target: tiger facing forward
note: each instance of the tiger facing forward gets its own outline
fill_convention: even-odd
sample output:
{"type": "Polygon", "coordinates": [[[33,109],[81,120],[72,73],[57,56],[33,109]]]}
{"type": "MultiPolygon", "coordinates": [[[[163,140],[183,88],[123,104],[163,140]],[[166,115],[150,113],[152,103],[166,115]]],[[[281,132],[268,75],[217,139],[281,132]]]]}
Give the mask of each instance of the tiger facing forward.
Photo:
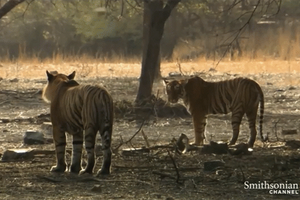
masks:
{"type": "Polygon", "coordinates": [[[262,126],[264,107],[264,96],[261,87],[254,81],[247,78],[235,78],[235,79],[217,82],[207,82],[197,76],[184,80],[176,80],[170,81],[164,80],[168,97],[168,101],[172,103],[177,103],[179,99],[183,99],[184,104],[192,116],[195,134],[195,145],[202,145],[205,138],[204,134],[206,123],[207,114],[226,114],[230,112],[233,114],[231,118],[232,122],[233,135],[229,143],[231,145],[235,144],[238,138],[240,124],[245,113],[247,117],[250,131],[250,136],[248,142],[249,147],[253,147],[257,135],[256,126],[256,118],[259,102],[260,104],[260,117],[259,121],[260,133],[261,138],[263,139],[262,126]]]}
{"type": "Polygon", "coordinates": [[[96,135],[99,130],[100,136],[101,136],[103,153],[104,156],[101,170],[98,171],[97,175],[102,174],[110,174],[111,158],[111,143],[113,123],[113,102],[112,98],[106,89],[100,86],[80,85],[74,80],[75,75],[75,71],[71,74],[67,76],[67,75],[57,73],[50,73],[46,71],[48,79],[48,83],[43,90],[43,99],[51,104],[50,108],[51,120],[53,127],[53,136],[55,144],[56,156],[56,166],[51,167],[51,172],[64,172],[66,169],[65,155],[66,137],[65,132],[70,133],[73,137],[73,145],[70,172],[78,174],[87,173],[92,173],[95,163],[95,155],[94,150],[96,135]],[[87,154],[87,165],[85,169],[81,170],[81,162],[83,143],[83,137],[85,137],[85,147],[87,154]]]}

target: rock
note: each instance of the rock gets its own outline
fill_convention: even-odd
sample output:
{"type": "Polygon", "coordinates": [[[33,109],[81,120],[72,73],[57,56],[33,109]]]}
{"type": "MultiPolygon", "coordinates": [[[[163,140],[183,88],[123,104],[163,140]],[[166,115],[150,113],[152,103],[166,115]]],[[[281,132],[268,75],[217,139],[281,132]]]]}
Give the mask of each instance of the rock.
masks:
{"type": "Polygon", "coordinates": [[[3,154],[3,155],[1,159],[3,161],[9,161],[23,159],[30,159],[34,158],[34,156],[33,149],[8,149],[10,150],[6,150],[3,154]]]}
{"type": "Polygon", "coordinates": [[[228,152],[232,155],[251,155],[253,153],[253,149],[251,148],[249,148],[248,144],[244,143],[239,143],[241,144],[236,145],[232,148],[230,148],[228,152]]]}
{"type": "Polygon", "coordinates": [[[228,152],[228,144],[226,143],[218,143],[211,141],[209,145],[204,145],[202,149],[201,150],[201,154],[227,154],[228,152]]]}
{"type": "Polygon", "coordinates": [[[16,78],[8,80],[13,83],[18,82],[20,80],[16,78]]]}
{"type": "Polygon", "coordinates": [[[296,87],[292,86],[287,89],[289,90],[296,90],[296,87]]]}
{"type": "Polygon", "coordinates": [[[43,144],[45,143],[45,139],[43,133],[36,131],[31,130],[27,130],[24,135],[24,144],[32,145],[33,144],[43,144]]]}
{"type": "Polygon", "coordinates": [[[213,160],[215,161],[210,161],[204,162],[204,171],[214,171],[225,165],[225,162],[220,160],[213,160]]]}

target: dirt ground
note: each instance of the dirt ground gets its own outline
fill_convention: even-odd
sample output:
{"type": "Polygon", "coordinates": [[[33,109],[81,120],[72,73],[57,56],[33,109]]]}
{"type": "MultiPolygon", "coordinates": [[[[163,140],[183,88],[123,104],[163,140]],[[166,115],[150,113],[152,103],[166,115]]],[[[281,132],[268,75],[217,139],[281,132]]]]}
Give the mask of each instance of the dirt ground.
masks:
{"type": "MultiPolygon", "coordinates": [[[[174,153],[173,149],[163,148],[156,148],[149,151],[129,153],[124,153],[123,149],[146,147],[148,142],[150,147],[170,144],[173,138],[177,139],[181,133],[185,134],[193,141],[193,130],[191,117],[180,111],[172,110],[168,104],[163,107],[155,107],[152,115],[140,115],[133,112],[129,108],[135,97],[138,86],[138,76],[115,76],[101,77],[89,76],[89,72],[81,73],[77,79],[79,83],[101,84],[105,85],[111,93],[118,108],[114,125],[112,148],[114,150],[122,143],[129,140],[141,127],[143,129],[128,143],[123,145],[113,154],[112,173],[108,177],[78,176],[67,173],[57,175],[49,172],[51,166],[55,164],[55,154],[37,154],[32,158],[0,162],[0,199],[163,199],[167,200],[180,199],[300,199],[300,195],[274,195],[267,189],[245,189],[245,181],[252,183],[257,183],[265,181],[269,183],[295,183],[300,184],[300,147],[292,142],[286,142],[300,139],[299,133],[295,135],[283,135],[282,130],[299,130],[300,100],[299,102],[300,88],[299,83],[300,73],[296,71],[272,73],[267,72],[241,74],[257,81],[261,85],[265,95],[265,111],[263,128],[264,134],[268,134],[270,142],[264,144],[257,138],[252,155],[233,156],[228,154],[219,155],[190,152],[179,155],[174,153]],[[204,165],[206,161],[222,160],[226,164],[216,171],[204,171],[204,165]]],[[[26,130],[35,130],[43,132],[46,138],[51,138],[51,132],[43,127],[42,122],[49,122],[49,106],[41,98],[41,90],[46,82],[45,69],[53,70],[48,66],[33,67],[29,69],[30,73],[39,75],[26,76],[21,73],[11,77],[13,70],[1,66],[0,97],[0,155],[8,149],[19,148],[29,148],[43,150],[54,150],[53,143],[37,145],[23,145],[23,136],[26,130]]],[[[227,141],[232,135],[230,115],[211,115],[208,119],[206,133],[207,141],[227,141]]],[[[240,75],[230,72],[207,70],[196,70],[200,76],[206,80],[215,81],[232,78],[240,75]]],[[[243,119],[238,143],[247,141],[249,132],[246,120],[243,119]]],[[[154,93],[166,100],[162,82],[156,82],[154,86],[154,93]]],[[[95,171],[99,170],[102,160],[100,150],[98,160],[95,171]]],[[[69,142],[67,150],[67,161],[70,161],[71,144],[69,142]]],[[[169,73],[164,71],[164,76],[169,73]]]]}

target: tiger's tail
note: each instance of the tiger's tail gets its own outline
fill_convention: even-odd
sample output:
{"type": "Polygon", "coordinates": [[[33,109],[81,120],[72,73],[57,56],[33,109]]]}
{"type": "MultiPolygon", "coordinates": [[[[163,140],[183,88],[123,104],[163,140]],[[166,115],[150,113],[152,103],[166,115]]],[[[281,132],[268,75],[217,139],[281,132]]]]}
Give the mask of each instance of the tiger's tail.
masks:
{"type": "Polygon", "coordinates": [[[264,109],[264,95],[262,90],[260,86],[257,83],[259,95],[260,110],[259,115],[259,128],[261,140],[264,142],[268,140],[268,138],[264,138],[263,133],[263,125],[264,109]]]}

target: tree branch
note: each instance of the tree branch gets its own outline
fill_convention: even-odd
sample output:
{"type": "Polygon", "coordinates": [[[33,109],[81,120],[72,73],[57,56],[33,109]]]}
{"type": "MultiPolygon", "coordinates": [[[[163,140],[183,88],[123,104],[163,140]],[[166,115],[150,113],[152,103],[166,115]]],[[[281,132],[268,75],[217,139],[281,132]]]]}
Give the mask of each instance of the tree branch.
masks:
{"type": "Polygon", "coordinates": [[[172,10],[174,9],[181,0],[168,0],[164,8],[163,9],[163,20],[166,21],[170,15],[172,10]]]}
{"type": "Polygon", "coordinates": [[[226,54],[229,50],[229,49],[233,43],[233,42],[237,40],[237,39],[241,34],[243,30],[244,30],[246,26],[250,24],[250,22],[254,15],[259,5],[261,0],[258,0],[256,5],[255,5],[253,10],[252,11],[250,16],[245,24],[240,28],[239,29],[236,34],[236,35],[233,39],[229,44],[222,56],[217,63],[215,69],[218,66],[221,61],[225,56],[226,54]]]}
{"type": "Polygon", "coordinates": [[[19,4],[25,1],[26,0],[9,0],[8,2],[3,5],[4,6],[0,8],[0,19],[13,9],[15,7],[19,4]]]}

